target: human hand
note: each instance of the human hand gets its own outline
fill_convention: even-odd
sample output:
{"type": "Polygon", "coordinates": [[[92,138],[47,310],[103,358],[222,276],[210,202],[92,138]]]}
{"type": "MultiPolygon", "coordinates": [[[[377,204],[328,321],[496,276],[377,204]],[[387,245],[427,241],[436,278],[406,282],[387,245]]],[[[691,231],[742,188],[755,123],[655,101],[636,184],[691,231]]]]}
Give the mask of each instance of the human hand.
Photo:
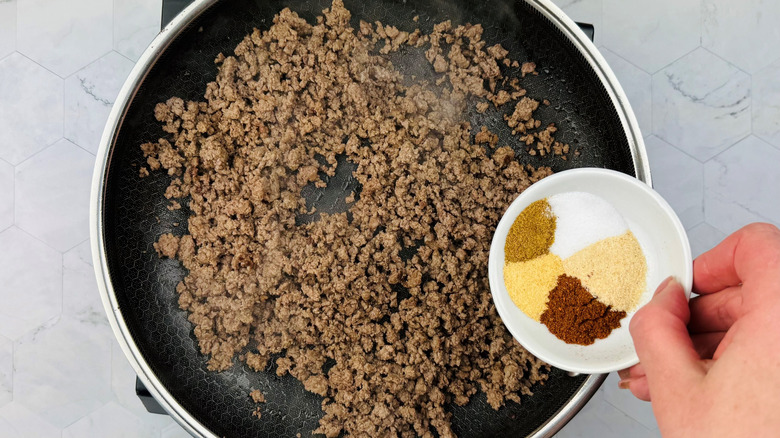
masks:
{"type": "Polygon", "coordinates": [[[780,416],[776,413],[780,406],[780,229],[769,224],[751,224],[734,233],[717,246],[696,259],[693,266],[693,291],[701,295],[686,302],[682,288],[675,280],[666,280],[657,290],[652,300],[634,315],[629,326],[641,364],[620,372],[620,387],[629,388],[636,397],[651,402],[661,432],[665,437],[678,436],[745,436],[756,437],[776,435],[780,429],[780,416]]]}

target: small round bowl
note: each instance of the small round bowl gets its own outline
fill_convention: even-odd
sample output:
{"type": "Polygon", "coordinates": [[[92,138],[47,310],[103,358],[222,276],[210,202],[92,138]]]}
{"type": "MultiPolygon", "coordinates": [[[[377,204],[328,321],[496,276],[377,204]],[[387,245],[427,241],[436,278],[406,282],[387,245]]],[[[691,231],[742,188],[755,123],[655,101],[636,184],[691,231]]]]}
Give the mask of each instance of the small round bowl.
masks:
{"type": "Polygon", "coordinates": [[[606,373],[626,368],[638,363],[638,358],[628,329],[630,321],[637,309],[649,301],[658,285],[668,276],[673,276],[681,283],[688,298],[692,285],[692,259],[690,245],[682,224],[670,206],[659,194],[637,179],[615,171],[595,168],[582,168],[556,173],[534,184],[526,190],[511,204],[498,224],[492,241],[489,258],[489,279],[493,300],[500,316],[513,337],[532,354],[553,366],[571,372],[593,374],[606,373]],[[508,232],[516,217],[531,203],[563,192],[586,192],[598,196],[612,204],[623,217],[641,245],[647,261],[647,285],[637,307],[621,321],[621,327],[612,331],[608,337],[586,346],[565,343],[550,332],[545,325],[529,317],[516,306],[509,296],[503,277],[505,258],[504,247],[508,232]]]}

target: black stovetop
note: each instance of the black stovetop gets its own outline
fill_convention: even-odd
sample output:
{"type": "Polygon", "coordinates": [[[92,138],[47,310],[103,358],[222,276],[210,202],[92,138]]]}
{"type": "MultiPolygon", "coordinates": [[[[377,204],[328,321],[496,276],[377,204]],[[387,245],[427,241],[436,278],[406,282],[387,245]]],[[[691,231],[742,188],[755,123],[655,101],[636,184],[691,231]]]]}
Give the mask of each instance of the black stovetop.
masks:
{"type": "Polygon", "coordinates": [[[162,0],[162,12],[161,29],[165,27],[177,14],[187,6],[195,0],[162,0]]]}

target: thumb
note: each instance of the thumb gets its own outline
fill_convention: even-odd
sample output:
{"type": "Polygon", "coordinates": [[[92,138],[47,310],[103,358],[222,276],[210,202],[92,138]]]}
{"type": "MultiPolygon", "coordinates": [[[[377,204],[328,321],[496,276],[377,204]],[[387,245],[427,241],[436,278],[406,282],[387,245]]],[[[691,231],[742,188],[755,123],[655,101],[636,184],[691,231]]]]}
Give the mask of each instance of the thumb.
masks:
{"type": "Polygon", "coordinates": [[[633,317],[629,327],[639,359],[646,375],[651,398],[655,403],[664,399],[678,399],[687,392],[704,376],[705,370],[695,349],[687,329],[690,316],[690,310],[681,285],[671,277],[660,285],[651,301],[640,309],[633,317]]]}

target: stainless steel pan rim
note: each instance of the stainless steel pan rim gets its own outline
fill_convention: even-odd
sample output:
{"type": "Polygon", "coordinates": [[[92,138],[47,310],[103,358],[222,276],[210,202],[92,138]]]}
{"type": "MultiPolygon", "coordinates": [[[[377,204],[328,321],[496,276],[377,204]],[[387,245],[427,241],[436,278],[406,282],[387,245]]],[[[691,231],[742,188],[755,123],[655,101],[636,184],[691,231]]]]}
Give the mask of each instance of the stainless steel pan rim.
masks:
{"type": "MultiPolygon", "coordinates": [[[[148,72],[166,49],[191,21],[219,0],[196,0],[172,20],[151,43],[141,56],[122,87],[111,111],[101,139],[93,175],[90,208],[90,232],[93,264],[101,297],[109,322],[122,350],[140,379],[149,391],[170,416],[192,435],[200,437],[217,437],[185,410],[165,388],[146,362],[131,336],[122,316],[110,278],[103,234],[103,191],[111,148],[129,106],[148,72]]],[[[562,31],[583,55],[604,85],[616,109],[627,137],[634,163],[637,178],[651,186],[650,170],[643,140],[637,122],[626,95],[614,74],[594,45],[572,20],[549,0],[525,0],[540,12],[562,31]]],[[[561,409],[530,436],[536,437],[550,437],[562,428],[590,399],[606,378],[606,374],[589,376],[581,387],[561,409]]]]}

